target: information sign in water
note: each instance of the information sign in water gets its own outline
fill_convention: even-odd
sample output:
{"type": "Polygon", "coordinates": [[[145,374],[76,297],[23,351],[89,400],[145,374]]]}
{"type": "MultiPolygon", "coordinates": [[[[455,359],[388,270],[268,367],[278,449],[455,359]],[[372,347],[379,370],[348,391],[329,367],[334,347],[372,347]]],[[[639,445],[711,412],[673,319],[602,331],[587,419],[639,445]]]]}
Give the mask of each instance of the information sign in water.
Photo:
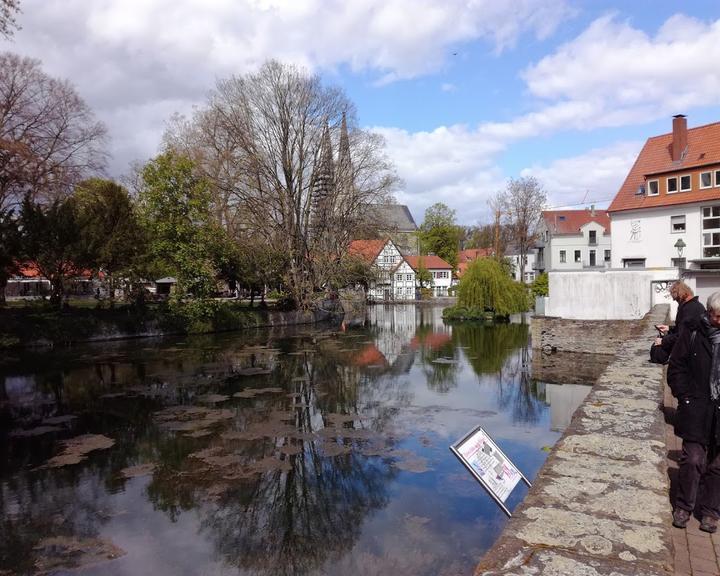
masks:
{"type": "Polygon", "coordinates": [[[453,452],[489,493],[508,516],[512,515],[505,505],[507,499],[520,480],[531,486],[529,482],[513,463],[502,451],[482,427],[478,426],[449,448],[453,452]]]}

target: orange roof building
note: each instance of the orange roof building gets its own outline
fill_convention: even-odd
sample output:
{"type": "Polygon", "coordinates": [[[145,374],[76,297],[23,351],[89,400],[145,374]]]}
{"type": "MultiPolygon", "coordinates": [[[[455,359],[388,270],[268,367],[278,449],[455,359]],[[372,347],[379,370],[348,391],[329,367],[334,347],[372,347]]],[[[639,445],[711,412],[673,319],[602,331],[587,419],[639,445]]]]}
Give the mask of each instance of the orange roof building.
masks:
{"type": "Polygon", "coordinates": [[[688,129],[686,116],[678,115],[672,118],[672,132],[648,138],[608,210],[612,220],[612,267],[668,269],[668,277],[684,276],[695,286],[697,294],[703,297],[720,288],[720,122],[709,124],[688,129]]]}

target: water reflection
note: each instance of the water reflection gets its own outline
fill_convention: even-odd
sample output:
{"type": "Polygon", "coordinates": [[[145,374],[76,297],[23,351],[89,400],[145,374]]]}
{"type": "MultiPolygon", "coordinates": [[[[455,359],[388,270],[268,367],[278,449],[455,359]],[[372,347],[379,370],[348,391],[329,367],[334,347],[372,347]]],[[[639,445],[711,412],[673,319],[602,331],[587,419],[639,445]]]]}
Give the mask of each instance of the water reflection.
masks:
{"type": "MultiPolygon", "coordinates": [[[[533,380],[527,353],[527,326],[516,324],[498,326],[444,325],[439,307],[375,306],[364,326],[291,331],[107,344],[41,354],[25,354],[0,366],[1,455],[0,490],[0,569],[27,575],[52,568],[82,566],[87,574],[426,574],[469,572],[500,531],[506,519],[446,448],[464,432],[481,422],[531,479],[547,455],[541,448],[558,439],[554,411],[562,402],[533,380]],[[48,469],[47,462],[63,449],[62,441],[81,436],[110,438],[113,447],[94,450],[77,464],[48,469]]],[[[512,507],[524,496],[521,489],[510,498],[512,507]]]]}

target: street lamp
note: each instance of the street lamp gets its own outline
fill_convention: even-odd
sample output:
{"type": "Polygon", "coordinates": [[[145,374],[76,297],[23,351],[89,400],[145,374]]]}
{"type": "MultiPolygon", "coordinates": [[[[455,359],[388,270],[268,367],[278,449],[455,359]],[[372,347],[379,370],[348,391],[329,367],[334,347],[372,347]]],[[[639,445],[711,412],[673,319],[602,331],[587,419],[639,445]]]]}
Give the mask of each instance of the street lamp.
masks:
{"type": "Polygon", "coordinates": [[[685,242],[680,238],[679,238],[674,245],[678,252],[678,258],[682,258],[683,251],[686,246],[685,242]]]}

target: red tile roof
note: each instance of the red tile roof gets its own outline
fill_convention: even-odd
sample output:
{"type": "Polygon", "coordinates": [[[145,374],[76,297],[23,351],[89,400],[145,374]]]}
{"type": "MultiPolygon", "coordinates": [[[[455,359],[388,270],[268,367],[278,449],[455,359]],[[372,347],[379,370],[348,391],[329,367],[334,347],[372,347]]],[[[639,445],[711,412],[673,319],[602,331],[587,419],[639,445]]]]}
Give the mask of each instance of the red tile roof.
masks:
{"type": "Polygon", "coordinates": [[[636,195],[638,188],[645,185],[647,176],[684,171],[688,169],[714,165],[720,168],[720,122],[687,129],[687,150],[682,160],[674,162],[671,155],[673,134],[669,133],[649,138],[638,156],[625,181],[608,209],[609,212],[682,204],[719,198],[717,188],[698,190],[696,186],[691,192],[681,192],[669,195],[662,193],[656,196],[636,195]]]}
{"type": "Polygon", "coordinates": [[[374,262],[384,247],[388,240],[384,239],[374,239],[372,240],[355,240],[351,242],[348,251],[352,255],[357,256],[371,263],[374,262]]]}
{"type": "Polygon", "coordinates": [[[486,257],[490,257],[494,255],[494,248],[479,248],[477,249],[468,249],[460,251],[458,261],[460,263],[469,262],[478,258],[486,257]]]}
{"type": "Polygon", "coordinates": [[[561,235],[566,234],[570,235],[579,234],[581,227],[591,222],[596,222],[602,226],[605,230],[605,234],[610,234],[610,221],[608,213],[602,210],[595,210],[594,215],[591,210],[571,210],[543,211],[542,216],[549,230],[552,235],[561,235]]]}
{"type": "Polygon", "coordinates": [[[423,267],[427,269],[445,269],[450,270],[452,269],[451,265],[436,255],[427,255],[423,256],[403,256],[413,270],[417,271],[420,265],[421,259],[423,267]]]}

